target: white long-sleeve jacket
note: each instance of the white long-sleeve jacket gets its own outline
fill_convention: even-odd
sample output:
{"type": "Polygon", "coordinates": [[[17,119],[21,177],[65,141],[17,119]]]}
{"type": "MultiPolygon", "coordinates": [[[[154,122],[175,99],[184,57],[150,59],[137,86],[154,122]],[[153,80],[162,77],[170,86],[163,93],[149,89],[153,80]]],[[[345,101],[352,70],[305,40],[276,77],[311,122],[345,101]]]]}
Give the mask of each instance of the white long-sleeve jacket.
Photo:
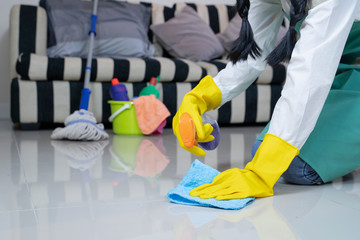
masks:
{"type": "MultiPolygon", "coordinates": [[[[313,129],[316,123],[330,89],[349,33],[353,23],[360,19],[360,0],[314,0],[302,25],[300,32],[301,37],[296,44],[287,70],[286,81],[280,97],[275,107],[270,123],[269,132],[281,138],[299,149],[303,146],[313,129]]],[[[255,40],[262,50],[262,56],[255,59],[250,57],[245,61],[240,61],[235,64],[230,63],[214,77],[214,81],[222,93],[222,104],[234,98],[251,85],[266,67],[266,57],[274,48],[276,37],[283,19],[283,8],[285,12],[290,8],[288,2],[283,0],[253,0],[250,7],[249,20],[253,30],[255,40]]]]}

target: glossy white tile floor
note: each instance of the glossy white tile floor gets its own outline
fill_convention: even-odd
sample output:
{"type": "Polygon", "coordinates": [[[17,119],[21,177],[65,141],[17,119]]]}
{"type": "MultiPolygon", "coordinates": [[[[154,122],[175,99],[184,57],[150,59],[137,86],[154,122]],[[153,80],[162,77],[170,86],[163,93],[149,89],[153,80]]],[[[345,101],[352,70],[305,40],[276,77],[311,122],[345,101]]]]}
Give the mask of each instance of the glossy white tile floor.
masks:
{"type": "MultiPolygon", "coordinates": [[[[192,207],[168,203],[167,192],[176,186],[187,172],[195,157],[178,147],[176,139],[168,128],[162,136],[116,136],[109,131],[111,137],[108,142],[82,143],[50,140],[51,131],[21,131],[13,130],[10,121],[2,120],[0,124],[0,240],[48,240],[53,239],[70,240],[142,239],[146,240],[179,239],[189,240],[194,239],[284,239],[288,240],[295,239],[360,239],[360,170],[330,184],[318,186],[301,186],[285,184],[280,180],[275,187],[275,196],[256,200],[242,210],[233,211],[199,207],[192,207]]],[[[251,145],[262,127],[239,127],[235,128],[221,128],[222,140],[217,150],[208,153],[201,161],[221,171],[231,167],[243,167],[250,158],[251,145]]]]}

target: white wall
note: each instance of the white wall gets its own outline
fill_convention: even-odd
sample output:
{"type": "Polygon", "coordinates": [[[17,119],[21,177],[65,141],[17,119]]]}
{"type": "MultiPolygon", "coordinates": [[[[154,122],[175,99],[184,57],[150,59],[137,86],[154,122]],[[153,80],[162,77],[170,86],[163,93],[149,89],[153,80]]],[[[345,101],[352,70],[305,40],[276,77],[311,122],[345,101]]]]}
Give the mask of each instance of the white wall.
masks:
{"type": "MultiPolygon", "coordinates": [[[[10,119],[10,80],[9,49],[9,22],[10,10],[13,5],[21,3],[21,4],[36,5],[38,4],[39,0],[0,0],[0,119],[10,119]]],[[[235,3],[235,0],[190,0],[189,2],[197,2],[201,3],[214,4],[218,3],[231,5],[235,3]]],[[[166,5],[168,5],[174,2],[180,2],[183,0],[143,0],[143,1],[159,3],[166,5]]]]}

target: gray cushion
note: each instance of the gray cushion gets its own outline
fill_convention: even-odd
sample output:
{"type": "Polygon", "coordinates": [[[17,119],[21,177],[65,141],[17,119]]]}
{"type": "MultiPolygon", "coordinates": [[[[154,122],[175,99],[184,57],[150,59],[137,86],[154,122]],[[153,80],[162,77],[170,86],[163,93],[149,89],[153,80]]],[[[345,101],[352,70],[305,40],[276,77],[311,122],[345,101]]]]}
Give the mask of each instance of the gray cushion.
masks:
{"type": "MultiPolygon", "coordinates": [[[[224,32],[216,34],[226,51],[229,52],[232,50],[234,41],[239,37],[240,30],[242,25],[242,20],[241,18],[237,13],[231,20],[228,25],[224,32]]],[[[287,30],[284,26],[281,26],[277,37],[276,44],[277,46],[279,43],[285,35],[287,30]]]]}
{"type": "Polygon", "coordinates": [[[208,24],[205,23],[199,16],[195,10],[188,6],[186,6],[180,13],[173,18],[163,24],[151,25],[150,27],[160,44],[174,57],[188,59],[194,61],[207,61],[219,57],[225,52],[219,40],[208,24]]]}
{"type": "MultiPolygon", "coordinates": [[[[132,4],[124,2],[106,1],[100,1],[98,8],[98,16],[96,28],[96,36],[93,48],[93,53],[94,57],[109,57],[113,58],[130,57],[146,57],[153,56],[154,52],[154,48],[148,38],[148,27],[150,23],[151,13],[151,8],[140,4],[132,4]]],[[[48,36],[55,39],[55,45],[48,48],[47,53],[49,57],[59,57],[72,56],[86,58],[88,53],[88,42],[92,9],[92,2],[88,2],[77,0],[47,0],[46,4],[50,25],[53,31],[49,32],[55,36],[48,36]]]]}
{"type": "Polygon", "coordinates": [[[241,17],[237,14],[236,14],[229,23],[229,24],[225,30],[224,32],[220,33],[217,34],[217,36],[221,42],[223,46],[227,52],[231,52],[231,49],[232,51],[234,41],[239,37],[240,29],[241,29],[242,21],[241,17]]]}

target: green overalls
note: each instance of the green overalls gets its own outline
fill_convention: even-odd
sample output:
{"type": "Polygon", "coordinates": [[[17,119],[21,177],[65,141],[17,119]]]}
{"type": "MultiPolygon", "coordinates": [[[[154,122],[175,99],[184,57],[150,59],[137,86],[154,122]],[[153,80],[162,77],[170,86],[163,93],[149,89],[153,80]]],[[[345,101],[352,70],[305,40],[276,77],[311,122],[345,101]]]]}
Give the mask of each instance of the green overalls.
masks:
{"type": "MultiPolygon", "coordinates": [[[[311,166],[319,175],[324,182],[328,182],[345,175],[360,167],[360,22],[355,22],[353,25],[345,46],[341,60],[329,94],[314,129],[304,145],[300,150],[299,157],[311,166]]],[[[263,140],[265,134],[268,130],[269,124],[268,124],[256,140],[263,140]]]]}

